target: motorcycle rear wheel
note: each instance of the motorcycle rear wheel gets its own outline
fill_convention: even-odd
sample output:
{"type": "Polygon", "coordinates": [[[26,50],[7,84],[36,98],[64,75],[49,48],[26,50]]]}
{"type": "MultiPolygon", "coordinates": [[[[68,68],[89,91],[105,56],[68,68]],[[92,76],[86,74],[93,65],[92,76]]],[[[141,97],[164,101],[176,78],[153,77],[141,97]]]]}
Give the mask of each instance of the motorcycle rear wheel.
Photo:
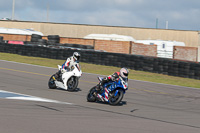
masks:
{"type": "Polygon", "coordinates": [[[87,95],[87,101],[90,102],[95,102],[96,101],[96,97],[94,95],[95,89],[96,91],[96,86],[94,86],[94,87],[90,89],[87,95]]]}
{"type": "Polygon", "coordinates": [[[54,80],[53,77],[54,75],[55,77],[55,74],[51,76],[48,82],[48,85],[50,89],[56,89],[56,85],[54,80]]]}
{"type": "Polygon", "coordinates": [[[112,91],[113,95],[113,96],[109,98],[109,104],[112,105],[116,105],[120,103],[123,98],[124,94],[123,90],[119,89],[121,90],[118,90],[118,92],[116,96],[114,96],[114,95],[117,90],[116,89],[113,93],[112,91]]]}

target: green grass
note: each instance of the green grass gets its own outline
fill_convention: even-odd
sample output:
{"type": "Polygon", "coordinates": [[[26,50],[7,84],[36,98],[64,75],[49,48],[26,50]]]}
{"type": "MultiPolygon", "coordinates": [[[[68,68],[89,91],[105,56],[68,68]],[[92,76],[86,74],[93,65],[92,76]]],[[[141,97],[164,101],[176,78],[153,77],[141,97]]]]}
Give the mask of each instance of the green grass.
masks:
{"type": "MultiPolygon", "coordinates": [[[[188,87],[200,88],[200,80],[191,79],[171,76],[160,74],[153,73],[140,71],[130,70],[129,79],[132,79],[146,81],[161,83],[175,85],[183,86],[188,87]]],[[[17,62],[26,63],[31,64],[44,66],[57,68],[57,65],[60,64],[60,65],[64,63],[65,60],[60,60],[44,58],[35,57],[23,56],[15,54],[4,53],[0,53],[0,60],[14,61],[17,62]]],[[[121,69],[118,67],[114,67],[99,65],[91,64],[80,62],[81,67],[83,72],[90,73],[105,75],[109,75],[116,71],[118,71],[121,69]]]]}

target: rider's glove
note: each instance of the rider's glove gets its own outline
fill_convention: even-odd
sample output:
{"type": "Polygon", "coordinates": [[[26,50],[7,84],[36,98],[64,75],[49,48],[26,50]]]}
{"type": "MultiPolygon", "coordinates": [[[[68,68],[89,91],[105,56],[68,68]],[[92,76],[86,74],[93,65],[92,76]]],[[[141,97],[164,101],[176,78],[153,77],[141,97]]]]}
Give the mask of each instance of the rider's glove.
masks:
{"type": "Polygon", "coordinates": [[[65,69],[61,69],[61,73],[65,73],[67,71],[65,69]]]}
{"type": "Polygon", "coordinates": [[[115,81],[117,79],[115,77],[111,76],[111,81],[115,81]]]}
{"type": "Polygon", "coordinates": [[[67,66],[65,66],[65,70],[70,71],[70,68],[67,66]]]}

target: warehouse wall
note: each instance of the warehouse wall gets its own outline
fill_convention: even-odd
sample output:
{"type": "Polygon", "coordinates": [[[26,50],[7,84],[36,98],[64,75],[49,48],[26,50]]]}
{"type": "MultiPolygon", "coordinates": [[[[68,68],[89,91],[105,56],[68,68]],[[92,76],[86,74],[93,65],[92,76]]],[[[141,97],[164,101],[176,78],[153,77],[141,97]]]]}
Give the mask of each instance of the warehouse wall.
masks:
{"type": "Polygon", "coordinates": [[[19,28],[23,29],[32,28],[37,31],[43,32],[45,36],[50,35],[58,35],[62,37],[78,38],[82,38],[87,35],[90,34],[96,33],[97,34],[115,34],[131,36],[137,40],[157,39],[166,40],[185,42],[186,46],[193,47],[198,47],[199,43],[199,32],[197,31],[186,31],[176,30],[156,29],[139,28],[131,27],[123,27],[109,26],[89,25],[70,24],[58,23],[49,23],[35,22],[15,21],[0,21],[0,23],[1,27],[10,28],[19,28]]]}
{"type": "Polygon", "coordinates": [[[21,35],[7,34],[0,34],[0,36],[3,36],[3,39],[6,40],[10,40],[21,41],[25,41],[30,40],[30,36],[28,35],[21,35]]]}
{"type": "Polygon", "coordinates": [[[198,48],[192,47],[175,46],[174,47],[174,51],[173,49],[174,53],[173,55],[175,56],[172,58],[176,59],[181,60],[193,61],[196,62],[198,57],[198,48]]]}
{"type": "Polygon", "coordinates": [[[200,45],[198,48],[198,53],[197,51],[198,57],[197,58],[197,62],[200,62],[200,45]]]}
{"type": "Polygon", "coordinates": [[[92,45],[93,46],[95,42],[96,41],[92,39],[88,39],[76,38],[72,38],[60,37],[60,43],[66,43],[77,44],[88,45],[92,45]]]}
{"type": "Polygon", "coordinates": [[[107,52],[118,53],[122,53],[129,54],[130,52],[130,46],[131,42],[127,41],[117,41],[101,40],[95,40],[95,50],[103,50],[107,52]]]}
{"type": "Polygon", "coordinates": [[[132,42],[132,47],[131,51],[133,51],[130,53],[137,55],[152,56],[157,57],[157,45],[148,45],[137,43],[132,42]]]}

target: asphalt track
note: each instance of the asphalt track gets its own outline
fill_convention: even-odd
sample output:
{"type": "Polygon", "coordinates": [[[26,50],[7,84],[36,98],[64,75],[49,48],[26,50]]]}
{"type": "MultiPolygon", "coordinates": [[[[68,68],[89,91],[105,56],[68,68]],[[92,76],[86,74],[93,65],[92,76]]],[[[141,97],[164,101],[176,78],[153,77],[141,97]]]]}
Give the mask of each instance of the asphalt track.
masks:
{"type": "Polygon", "coordinates": [[[79,83],[78,90],[75,92],[70,92],[59,89],[49,89],[47,83],[50,76],[57,71],[55,68],[50,68],[31,65],[4,61],[0,60],[0,88],[2,95],[0,91],[0,132],[3,133],[100,133],[104,132],[127,133],[200,133],[200,89],[153,83],[133,80],[129,80],[129,89],[124,96],[122,104],[118,106],[111,106],[107,104],[99,103],[90,103],[86,101],[86,97],[88,90],[97,83],[97,75],[93,74],[83,73],[79,83]],[[16,99],[16,95],[27,97],[35,97],[40,100],[16,99]]]}

